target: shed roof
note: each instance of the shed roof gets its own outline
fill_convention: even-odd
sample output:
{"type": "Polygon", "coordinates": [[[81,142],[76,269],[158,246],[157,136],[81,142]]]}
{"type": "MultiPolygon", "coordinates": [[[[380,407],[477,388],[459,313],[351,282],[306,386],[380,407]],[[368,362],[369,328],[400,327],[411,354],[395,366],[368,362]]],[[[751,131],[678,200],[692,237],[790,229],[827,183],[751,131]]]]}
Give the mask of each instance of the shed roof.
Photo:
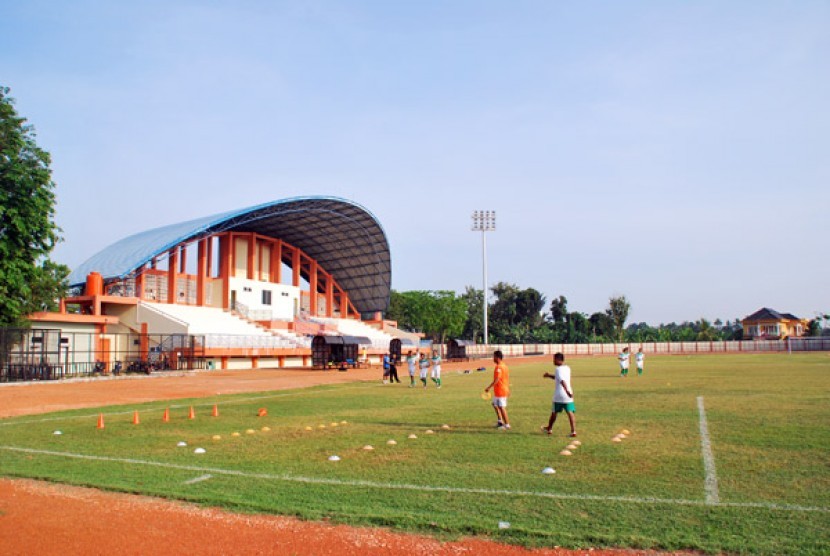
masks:
{"type": "Polygon", "coordinates": [[[384,231],[378,220],[366,208],[342,198],[315,196],[291,198],[218,214],[141,232],[120,240],[99,252],[73,270],[68,279],[70,286],[81,286],[90,272],[99,272],[105,280],[124,279],[149,262],[179,244],[196,240],[216,233],[228,231],[250,232],[281,239],[302,250],[317,261],[347,292],[356,309],[362,313],[387,310],[391,283],[391,260],[388,242],[384,231]]]}

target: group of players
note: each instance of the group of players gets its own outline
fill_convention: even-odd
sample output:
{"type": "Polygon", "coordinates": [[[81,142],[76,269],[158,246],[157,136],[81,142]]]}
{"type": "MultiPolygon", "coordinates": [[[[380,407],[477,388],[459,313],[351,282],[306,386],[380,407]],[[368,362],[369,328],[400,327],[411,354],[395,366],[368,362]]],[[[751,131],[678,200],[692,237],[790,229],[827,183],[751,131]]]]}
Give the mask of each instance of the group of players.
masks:
{"type": "MultiPolygon", "coordinates": [[[[426,388],[428,383],[428,377],[439,389],[442,387],[441,370],[441,365],[442,359],[437,351],[433,351],[431,359],[424,353],[414,354],[411,350],[407,353],[406,360],[410,382],[409,387],[412,388],[416,385],[415,379],[416,369],[420,370],[419,377],[423,387],[426,388]]],[[[400,383],[397,372],[398,359],[392,354],[385,354],[383,358],[383,383],[400,383]]]]}
{"type": "MultiPolygon", "coordinates": [[[[628,346],[627,348],[626,346],[618,356],[618,359],[620,367],[620,376],[625,379],[628,375],[630,355],[628,346]]],[[[637,367],[638,375],[643,375],[644,359],[644,354],[641,346],[639,350],[635,355],[635,359],[637,367]]]]}
{"type": "MultiPolygon", "coordinates": [[[[541,427],[542,431],[550,435],[558,414],[562,412],[566,413],[570,426],[570,437],[576,437],[575,412],[574,396],[571,384],[571,370],[569,366],[564,364],[565,356],[561,352],[553,355],[554,373],[545,372],[542,377],[554,380],[555,387],[551,411],[547,425],[541,427]]],[[[493,381],[485,388],[485,392],[488,396],[492,388],[494,396],[492,403],[497,416],[497,422],[496,427],[503,430],[511,430],[507,410],[507,401],[510,393],[509,388],[509,369],[503,361],[503,352],[496,350],[493,359],[495,365],[493,381]]],[[[629,348],[625,347],[618,357],[622,377],[627,377],[630,357],[629,348]]],[[[645,356],[641,347],[635,357],[638,375],[643,374],[645,356]]]]}
{"type": "MultiPolygon", "coordinates": [[[[554,373],[545,372],[542,377],[554,380],[555,387],[551,411],[547,425],[542,425],[542,431],[550,435],[558,414],[564,411],[569,419],[571,437],[576,437],[574,396],[571,385],[571,368],[564,364],[565,355],[557,352],[553,357],[554,373]]],[[[485,394],[489,395],[493,391],[492,405],[497,416],[497,428],[507,431],[511,428],[507,411],[507,402],[510,394],[509,369],[503,360],[503,352],[496,350],[492,359],[495,365],[493,381],[485,388],[485,394]]],[[[409,350],[406,359],[410,381],[409,387],[415,387],[415,377],[416,369],[420,369],[420,378],[423,388],[427,387],[427,376],[436,384],[437,388],[441,389],[441,357],[437,351],[433,351],[431,359],[424,353],[414,354],[409,350]]],[[[383,360],[384,373],[383,378],[384,383],[402,382],[397,377],[396,359],[392,354],[385,354],[383,360]]],[[[627,377],[630,357],[629,348],[625,347],[618,356],[621,377],[627,377]]],[[[641,346],[635,357],[638,375],[642,375],[644,364],[644,354],[641,346]]]]}

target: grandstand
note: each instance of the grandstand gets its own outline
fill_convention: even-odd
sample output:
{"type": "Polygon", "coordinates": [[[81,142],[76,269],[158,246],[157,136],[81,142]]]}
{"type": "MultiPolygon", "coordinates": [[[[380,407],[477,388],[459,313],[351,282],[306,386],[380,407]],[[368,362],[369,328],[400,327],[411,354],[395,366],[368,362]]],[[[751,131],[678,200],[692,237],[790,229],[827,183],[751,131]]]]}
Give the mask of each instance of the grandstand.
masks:
{"type": "MultiPolygon", "coordinates": [[[[257,367],[262,361],[278,366],[309,366],[312,336],[335,335],[365,337],[371,340],[370,354],[377,356],[387,351],[394,336],[382,330],[391,324],[382,318],[388,306],[391,282],[391,259],[386,235],[376,218],[364,208],[347,200],[329,197],[301,197],[282,200],[149,230],[115,242],[79,265],[69,276],[71,294],[61,302],[61,313],[40,313],[32,316],[34,327],[93,333],[96,357],[109,367],[116,353],[124,349],[118,336],[160,334],[195,337],[212,365],[221,368],[257,367]]],[[[145,350],[151,349],[146,341],[129,340],[145,350]]]]}

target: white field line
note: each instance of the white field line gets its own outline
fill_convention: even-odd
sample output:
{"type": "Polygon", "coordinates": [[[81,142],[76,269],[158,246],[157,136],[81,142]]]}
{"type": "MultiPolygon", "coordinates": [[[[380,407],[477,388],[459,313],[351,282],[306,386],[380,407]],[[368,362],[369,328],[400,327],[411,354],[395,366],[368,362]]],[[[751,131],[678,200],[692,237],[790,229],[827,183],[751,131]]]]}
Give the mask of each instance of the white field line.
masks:
{"type": "Polygon", "coordinates": [[[193,484],[211,479],[213,476],[210,474],[205,474],[198,477],[188,480],[183,483],[184,484],[188,485],[193,484]]]}
{"type": "Polygon", "coordinates": [[[388,483],[358,480],[344,480],[276,474],[253,473],[229,469],[195,466],[126,458],[119,458],[24,448],[12,446],[0,446],[0,450],[37,455],[155,467],[218,475],[262,480],[349,487],[371,488],[385,490],[401,490],[427,492],[525,497],[549,499],[629,503],[634,504],[658,504],[682,506],[712,506],[736,508],[754,508],[770,510],[830,513],[830,508],[798,505],[747,502],[723,503],[711,503],[707,501],[648,497],[613,496],[569,494],[514,490],[449,487],[440,486],[388,483]]]}
{"type": "Polygon", "coordinates": [[[697,402],[699,413],[699,421],[701,440],[701,448],[705,474],[704,490],[705,490],[706,503],[715,505],[719,504],[718,484],[715,465],[704,406],[704,397],[698,396],[697,402]]]}
{"type": "MultiPolygon", "coordinates": [[[[235,398],[231,400],[196,404],[173,404],[146,410],[149,412],[157,411],[162,412],[164,408],[175,409],[183,409],[192,406],[196,408],[203,407],[212,408],[213,405],[221,406],[226,406],[254,401],[295,396],[318,393],[320,391],[310,392],[303,390],[297,390],[295,391],[266,395],[253,396],[242,398],[235,398]]],[[[93,414],[88,414],[69,416],[47,417],[36,419],[31,419],[19,420],[12,418],[7,418],[0,421],[0,427],[59,421],[63,421],[75,419],[86,419],[95,418],[101,413],[108,417],[113,416],[132,415],[136,409],[134,409],[117,412],[97,412],[93,414]]],[[[363,383],[358,385],[346,386],[338,390],[346,390],[373,386],[373,383],[363,383]]],[[[227,394],[228,397],[234,394],[227,394]]]]}

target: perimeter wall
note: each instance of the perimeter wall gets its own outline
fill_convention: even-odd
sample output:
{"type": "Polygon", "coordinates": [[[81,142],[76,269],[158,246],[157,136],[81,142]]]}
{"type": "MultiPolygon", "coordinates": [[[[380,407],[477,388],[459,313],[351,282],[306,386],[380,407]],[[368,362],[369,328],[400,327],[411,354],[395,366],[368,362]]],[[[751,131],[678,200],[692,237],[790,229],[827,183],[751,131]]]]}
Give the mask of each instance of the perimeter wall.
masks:
{"type": "Polygon", "coordinates": [[[623,348],[628,347],[631,353],[636,353],[641,347],[645,354],[666,355],[734,353],[763,353],[776,352],[783,353],[825,351],[830,351],[830,337],[826,338],[794,338],[783,340],[712,341],[700,342],[641,342],[594,344],[498,344],[467,346],[466,351],[469,358],[490,358],[494,350],[501,350],[505,357],[516,356],[551,355],[559,351],[565,355],[588,356],[615,356],[621,352],[623,348]]]}

